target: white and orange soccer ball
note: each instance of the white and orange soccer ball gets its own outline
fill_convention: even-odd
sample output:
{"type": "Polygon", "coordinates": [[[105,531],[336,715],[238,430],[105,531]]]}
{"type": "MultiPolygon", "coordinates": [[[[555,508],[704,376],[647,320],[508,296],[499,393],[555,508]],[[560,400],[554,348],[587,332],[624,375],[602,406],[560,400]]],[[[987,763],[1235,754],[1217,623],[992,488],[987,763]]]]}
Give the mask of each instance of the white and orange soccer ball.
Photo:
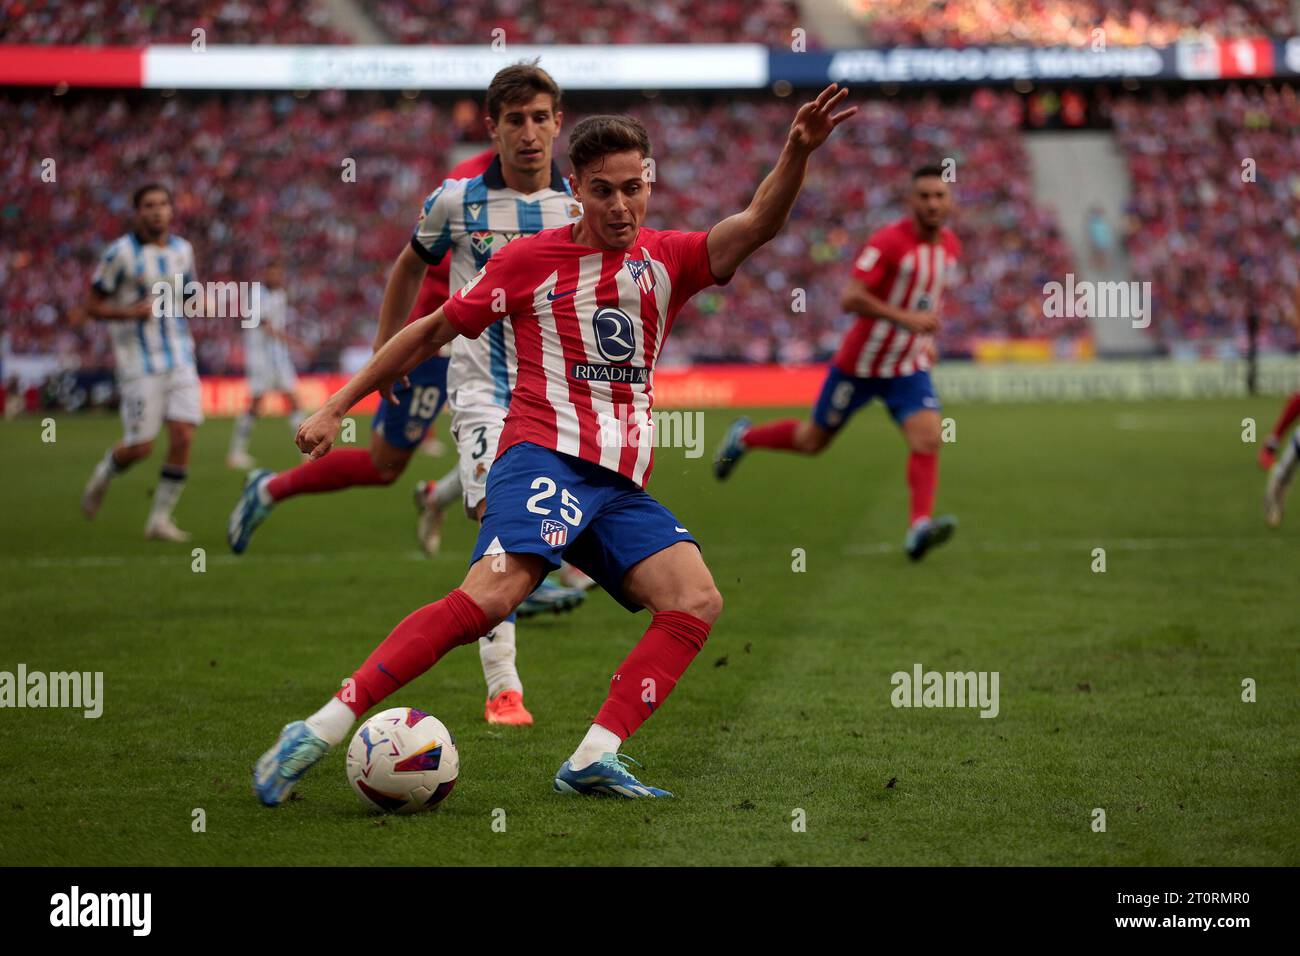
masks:
{"type": "Polygon", "coordinates": [[[372,716],[358,729],[348,748],[346,766],[349,783],[367,807],[389,812],[412,813],[435,808],[450,794],[458,776],[459,757],[453,736],[440,720],[419,710],[396,706],[372,716]]]}

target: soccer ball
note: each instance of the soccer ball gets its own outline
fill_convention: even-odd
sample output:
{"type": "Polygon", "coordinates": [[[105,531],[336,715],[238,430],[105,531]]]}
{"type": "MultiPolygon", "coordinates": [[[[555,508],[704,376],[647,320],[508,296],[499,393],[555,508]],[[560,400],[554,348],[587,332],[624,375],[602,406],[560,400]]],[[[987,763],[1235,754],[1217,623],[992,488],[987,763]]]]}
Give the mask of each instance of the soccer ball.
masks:
{"type": "Polygon", "coordinates": [[[388,812],[409,813],[435,808],[450,794],[458,776],[459,756],[453,737],[440,720],[419,710],[396,706],[374,715],[359,728],[348,748],[346,766],[348,779],[353,789],[368,807],[388,812]]]}

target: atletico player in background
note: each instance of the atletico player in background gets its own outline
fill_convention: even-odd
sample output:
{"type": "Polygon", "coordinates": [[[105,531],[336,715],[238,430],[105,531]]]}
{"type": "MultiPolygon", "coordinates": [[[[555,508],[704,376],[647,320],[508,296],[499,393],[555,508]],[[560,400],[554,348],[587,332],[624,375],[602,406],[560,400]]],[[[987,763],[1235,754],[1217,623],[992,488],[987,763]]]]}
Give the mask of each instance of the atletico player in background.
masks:
{"type": "MultiPolygon", "coordinates": [[[[1265,440],[1259,452],[1258,461],[1261,468],[1267,470],[1273,468],[1282,436],[1300,415],[1300,390],[1290,395],[1270,434],[1265,440]]],[[[1300,288],[1297,288],[1290,321],[1300,337],[1300,288]]]]}
{"type": "MultiPolygon", "coordinates": [[[[1269,527],[1278,527],[1282,521],[1285,496],[1300,462],[1300,427],[1291,435],[1279,452],[1279,443],[1283,434],[1300,415],[1300,391],[1291,395],[1272,431],[1259,454],[1259,465],[1269,470],[1264,499],[1265,519],[1269,527]]],[[[1297,289],[1290,321],[1300,334],[1300,289],[1297,289]]]]}
{"type": "Polygon", "coordinates": [[[952,536],[956,523],[952,516],[932,517],[936,488],[941,419],[929,372],[934,356],[933,340],[943,289],[956,281],[960,252],[960,241],[945,224],[951,211],[951,192],[939,166],[925,166],[913,172],[908,200],[909,214],[873,234],[858,255],[840,305],[858,316],[835,357],[809,420],[787,419],[753,427],[745,417],[733,422],[713,461],[716,478],[726,479],[746,450],[765,448],[815,455],[822,453],[852,414],[875,398],[882,399],[909,446],[907,477],[911,499],[909,527],[904,550],[914,561],[952,536]]]}

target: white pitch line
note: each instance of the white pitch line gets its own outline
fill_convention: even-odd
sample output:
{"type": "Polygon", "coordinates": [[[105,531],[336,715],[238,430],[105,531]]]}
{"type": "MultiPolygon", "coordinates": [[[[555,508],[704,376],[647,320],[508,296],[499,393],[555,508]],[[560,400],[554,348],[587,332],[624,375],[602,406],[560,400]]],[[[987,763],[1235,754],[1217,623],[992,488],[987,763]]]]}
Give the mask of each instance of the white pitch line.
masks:
{"type": "MultiPolygon", "coordinates": [[[[431,559],[417,551],[396,551],[391,553],[371,552],[348,552],[258,555],[252,558],[229,554],[209,555],[206,560],[208,564],[222,565],[276,563],[299,563],[403,561],[437,563],[442,556],[431,559]]],[[[132,565],[153,565],[190,564],[193,559],[187,550],[171,555],[98,555],[78,557],[52,557],[0,558],[0,567],[45,568],[79,568],[116,567],[132,565]]]]}
{"type": "MultiPolygon", "coordinates": [[[[1265,545],[1290,545],[1289,539],[1279,536],[1264,538],[1241,537],[1161,538],[1107,538],[1103,535],[1089,540],[1050,539],[1045,541],[979,541],[967,535],[951,547],[985,553],[1076,552],[1100,547],[1118,551],[1179,551],[1218,548],[1258,548],[1265,545]]],[[[207,563],[220,566],[244,563],[254,567],[266,563],[366,563],[393,561],[434,564],[467,561],[469,553],[443,554],[431,559],[418,551],[407,550],[389,552],[377,551],[286,554],[261,554],[247,557],[224,553],[208,556],[207,563]]],[[[192,559],[187,551],[169,555],[94,555],[78,557],[50,557],[0,558],[0,568],[22,568],[43,569],[117,567],[136,565],[160,566],[191,563],[192,559]]],[[[893,555],[901,551],[901,543],[882,541],[873,543],[845,545],[840,552],[847,556],[893,555]]],[[[721,544],[711,545],[705,540],[705,553],[753,552],[752,546],[736,547],[721,544]]]]}
{"type": "MultiPolygon", "coordinates": [[[[1049,551],[1072,552],[1102,547],[1109,550],[1126,551],[1198,550],[1212,548],[1257,548],[1266,543],[1283,543],[1285,539],[1278,537],[1270,539],[1250,538],[1108,538],[1101,536],[1091,540],[1003,541],[973,541],[968,537],[955,543],[951,548],[996,553],[1027,553],[1049,551]]],[[[901,545],[887,542],[846,546],[841,553],[856,556],[893,553],[901,550],[901,545]]]]}

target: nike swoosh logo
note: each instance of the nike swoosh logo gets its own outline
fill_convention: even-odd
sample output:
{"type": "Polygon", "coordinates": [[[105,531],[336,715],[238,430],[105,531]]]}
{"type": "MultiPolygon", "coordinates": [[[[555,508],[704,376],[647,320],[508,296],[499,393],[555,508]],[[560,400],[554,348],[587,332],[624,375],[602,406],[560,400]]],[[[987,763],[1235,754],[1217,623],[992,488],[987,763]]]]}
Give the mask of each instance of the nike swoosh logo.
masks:
{"type": "Polygon", "coordinates": [[[687,529],[682,527],[675,527],[675,531],[679,533],[689,533],[687,529]]]}
{"type": "Polygon", "coordinates": [[[547,298],[552,301],[569,296],[574,295],[577,291],[576,286],[574,289],[567,292],[556,295],[553,290],[547,292],[547,298]]]}

